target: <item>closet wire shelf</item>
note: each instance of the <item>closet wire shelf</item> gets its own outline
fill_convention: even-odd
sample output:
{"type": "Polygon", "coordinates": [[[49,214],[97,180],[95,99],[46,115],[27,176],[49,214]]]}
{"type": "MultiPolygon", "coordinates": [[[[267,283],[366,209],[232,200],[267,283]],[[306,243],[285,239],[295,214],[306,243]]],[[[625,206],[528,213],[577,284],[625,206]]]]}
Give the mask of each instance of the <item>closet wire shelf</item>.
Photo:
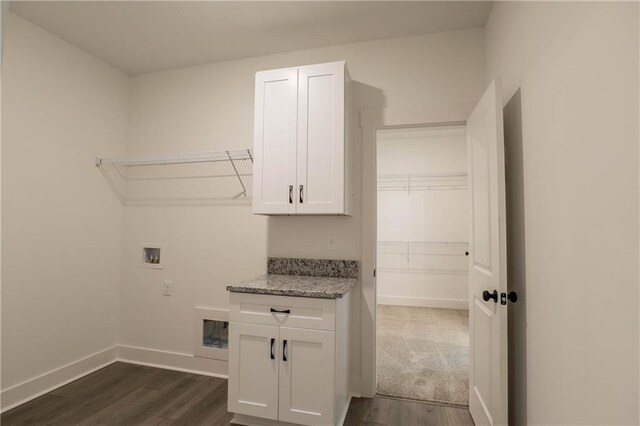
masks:
{"type": "Polygon", "coordinates": [[[95,163],[123,204],[144,204],[161,202],[208,201],[232,200],[246,197],[250,191],[253,161],[253,151],[250,149],[147,155],[105,158],[96,158],[95,163]]]}
{"type": "Polygon", "coordinates": [[[463,190],[467,189],[467,173],[438,173],[436,174],[401,174],[379,175],[377,179],[377,187],[378,191],[406,191],[410,194],[413,191],[444,190],[463,190]]]}
{"type": "Polygon", "coordinates": [[[440,274],[468,274],[466,255],[468,242],[422,241],[378,241],[377,246],[379,271],[394,272],[440,274]]]}

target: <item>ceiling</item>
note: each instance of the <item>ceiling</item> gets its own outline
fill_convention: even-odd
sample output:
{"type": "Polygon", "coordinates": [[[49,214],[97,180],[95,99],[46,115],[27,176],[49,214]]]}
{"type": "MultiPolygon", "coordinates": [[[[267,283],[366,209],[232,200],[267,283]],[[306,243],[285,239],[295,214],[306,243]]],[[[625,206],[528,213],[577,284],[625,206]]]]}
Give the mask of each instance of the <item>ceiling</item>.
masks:
{"type": "Polygon", "coordinates": [[[168,69],[318,47],[434,32],[483,27],[491,10],[492,2],[478,1],[461,2],[449,1],[425,2],[385,1],[380,2],[358,1],[234,2],[150,1],[24,1],[11,3],[11,11],[131,75],[168,69]]]}

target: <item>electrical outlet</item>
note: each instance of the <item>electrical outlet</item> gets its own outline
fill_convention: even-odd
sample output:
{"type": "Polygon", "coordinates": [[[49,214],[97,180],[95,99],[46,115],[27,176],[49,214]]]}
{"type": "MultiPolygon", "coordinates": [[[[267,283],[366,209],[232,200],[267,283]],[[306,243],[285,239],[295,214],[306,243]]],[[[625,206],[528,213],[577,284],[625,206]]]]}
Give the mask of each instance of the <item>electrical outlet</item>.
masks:
{"type": "Polygon", "coordinates": [[[170,281],[164,281],[163,286],[163,292],[164,296],[171,296],[172,294],[172,282],[170,281]]]}
{"type": "Polygon", "coordinates": [[[333,235],[328,235],[327,246],[327,250],[331,251],[335,251],[336,250],[336,246],[337,240],[336,235],[331,234],[333,235]]]}

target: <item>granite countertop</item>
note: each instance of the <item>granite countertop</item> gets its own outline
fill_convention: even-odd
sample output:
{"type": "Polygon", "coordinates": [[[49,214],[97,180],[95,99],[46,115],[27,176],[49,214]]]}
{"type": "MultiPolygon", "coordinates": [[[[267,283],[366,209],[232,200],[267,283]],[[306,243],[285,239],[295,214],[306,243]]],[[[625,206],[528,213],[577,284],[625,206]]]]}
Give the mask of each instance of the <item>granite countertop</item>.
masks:
{"type": "Polygon", "coordinates": [[[341,298],[351,290],[357,283],[359,268],[359,262],[352,260],[315,259],[289,258],[281,258],[269,257],[267,264],[267,274],[233,285],[225,287],[229,292],[316,298],[331,299],[341,298]]]}
{"type": "Polygon", "coordinates": [[[267,274],[245,281],[235,285],[230,285],[225,288],[230,292],[288,296],[330,299],[341,298],[351,290],[357,282],[357,278],[308,276],[284,274],[267,274]]]}

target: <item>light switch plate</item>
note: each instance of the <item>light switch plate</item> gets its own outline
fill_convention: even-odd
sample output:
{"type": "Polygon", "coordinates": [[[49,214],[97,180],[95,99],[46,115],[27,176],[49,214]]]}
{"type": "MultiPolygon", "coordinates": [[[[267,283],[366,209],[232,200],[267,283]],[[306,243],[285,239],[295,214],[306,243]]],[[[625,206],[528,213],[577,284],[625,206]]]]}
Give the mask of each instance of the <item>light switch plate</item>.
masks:
{"type": "Polygon", "coordinates": [[[164,281],[163,286],[163,295],[166,296],[171,296],[172,294],[172,282],[170,281],[164,281]]]}

